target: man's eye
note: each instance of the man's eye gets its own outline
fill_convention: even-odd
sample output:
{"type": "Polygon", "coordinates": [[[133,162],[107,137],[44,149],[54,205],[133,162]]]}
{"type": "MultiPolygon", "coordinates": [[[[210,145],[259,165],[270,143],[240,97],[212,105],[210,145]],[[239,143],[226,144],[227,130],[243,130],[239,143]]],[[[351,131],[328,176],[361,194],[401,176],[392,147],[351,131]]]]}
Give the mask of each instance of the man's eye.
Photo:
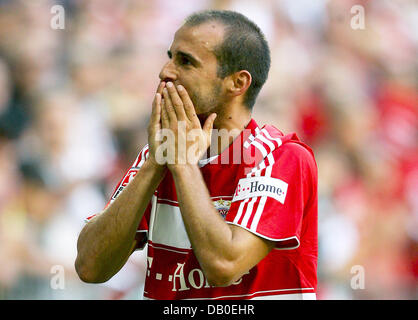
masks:
{"type": "Polygon", "coordinates": [[[180,59],[179,57],[179,63],[182,65],[190,65],[192,64],[190,60],[189,59],[185,57],[181,57],[180,59]]]}

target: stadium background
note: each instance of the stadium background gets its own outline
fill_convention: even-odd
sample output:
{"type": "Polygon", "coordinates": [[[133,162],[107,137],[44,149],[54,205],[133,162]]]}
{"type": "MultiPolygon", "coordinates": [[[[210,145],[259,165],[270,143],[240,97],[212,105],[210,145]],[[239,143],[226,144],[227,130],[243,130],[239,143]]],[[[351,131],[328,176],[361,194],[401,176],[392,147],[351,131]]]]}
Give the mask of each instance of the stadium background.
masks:
{"type": "Polygon", "coordinates": [[[158,83],[158,74],[175,31],[189,13],[202,9],[232,9],[245,14],[257,23],[266,34],[272,53],[272,66],[268,80],[259,97],[254,116],[260,124],[271,123],[286,132],[294,131],[314,149],[319,167],[319,299],[417,299],[418,239],[417,69],[418,11],[415,1],[362,0],[352,1],[266,0],[262,1],[230,0],[180,0],[132,1],[126,0],[40,1],[0,0],[0,299],[141,299],[146,264],[144,253],[135,253],[121,272],[104,285],[81,284],[74,271],[77,236],[87,216],[102,209],[119,179],[146,141],[146,129],[153,93],[158,83]],[[51,29],[51,6],[59,4],[65,8],[65,30],[51,29]],[[365,29],[355,30],[350,23],[354,15],[350,10],[354,4],[365,8],[365,29]],[[64,268],[65,289],[54,288],[53,282],[59,268],[64,268]],[[358,270],[364,270],[364,289],[352,285],[358,270]]]}

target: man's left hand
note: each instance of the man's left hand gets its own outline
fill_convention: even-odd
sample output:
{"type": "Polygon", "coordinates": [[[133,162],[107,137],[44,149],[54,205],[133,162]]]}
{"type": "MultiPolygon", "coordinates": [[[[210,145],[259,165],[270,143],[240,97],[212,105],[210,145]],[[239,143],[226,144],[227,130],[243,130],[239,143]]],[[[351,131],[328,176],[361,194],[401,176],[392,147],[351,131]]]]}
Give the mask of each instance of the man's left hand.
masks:
{"type": "Polygon", "coordinates": [[[170,131],[166,132],[168,138],[167,149],[167,167],[171,170],[181,165],[189,164],[196,165],[210,145],[213,126],[214,121],[216,117],[216,113],[212,113],[206,120],[202,128],[193,104],[187,92],[184,87],[180,85],[176,87],[172,82],[168,82],[163,91],[163,95],[161,113],[161,120],[162,128],[170,131]]]}

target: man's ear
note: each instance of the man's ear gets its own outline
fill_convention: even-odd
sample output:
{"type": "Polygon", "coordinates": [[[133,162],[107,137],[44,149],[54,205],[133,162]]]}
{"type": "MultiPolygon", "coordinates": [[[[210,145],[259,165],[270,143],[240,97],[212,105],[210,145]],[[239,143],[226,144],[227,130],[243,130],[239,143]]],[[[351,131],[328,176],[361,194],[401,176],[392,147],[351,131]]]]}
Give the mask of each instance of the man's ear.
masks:
{"type": "Polygon", "coordinates": [[[235,96],[243,95],[248,89],[251,84],[252,80],[251,74],[246,70],[242,70],[237,72],[236,72],[231,75],[227,77],[227,90],[230,95],[235,96]]]}

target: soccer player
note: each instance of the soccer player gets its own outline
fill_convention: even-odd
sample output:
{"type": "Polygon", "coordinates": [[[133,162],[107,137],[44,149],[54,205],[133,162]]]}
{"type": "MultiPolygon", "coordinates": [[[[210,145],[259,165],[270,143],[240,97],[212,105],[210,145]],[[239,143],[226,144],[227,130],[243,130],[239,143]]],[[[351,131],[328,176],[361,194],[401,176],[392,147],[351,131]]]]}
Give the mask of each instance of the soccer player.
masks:
{"type": "Polygon", "coordinates": [[[311,149],[299,140],[295,134],[284,134],[273,126],[259,127],[251,114],[257,96],[267,77],[270,65],[269,47],[260,29],[241,14],[229,11],[202,11],[189,16],[176,34],[168,52],[168,59],[159,76],[161,80],[154,99],[148,134],[148,142],[121,180],[105,209],[100,213],[89,218],[78,238],[78,254],[75,265],[79,276],[84,282],[95,283],[105,282],[119,271],[132,253],[148,244],[147,268],[144,297],[150,299],[315,299],[317,280],[317,166],[311,149]]]}

